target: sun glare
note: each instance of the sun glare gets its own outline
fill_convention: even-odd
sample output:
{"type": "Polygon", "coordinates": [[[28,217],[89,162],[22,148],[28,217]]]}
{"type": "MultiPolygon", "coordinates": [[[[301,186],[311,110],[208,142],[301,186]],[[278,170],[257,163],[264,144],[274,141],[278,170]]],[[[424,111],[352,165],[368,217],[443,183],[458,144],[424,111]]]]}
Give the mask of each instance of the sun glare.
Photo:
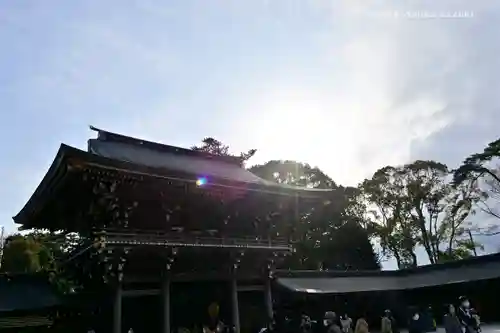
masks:
{"type": "Polygon", "coordinates": [[[196,180],[196,185],[198,186],[202,186],[206,184],[207,184],[207,179],[205,177],[201,177],[196,180]]]}

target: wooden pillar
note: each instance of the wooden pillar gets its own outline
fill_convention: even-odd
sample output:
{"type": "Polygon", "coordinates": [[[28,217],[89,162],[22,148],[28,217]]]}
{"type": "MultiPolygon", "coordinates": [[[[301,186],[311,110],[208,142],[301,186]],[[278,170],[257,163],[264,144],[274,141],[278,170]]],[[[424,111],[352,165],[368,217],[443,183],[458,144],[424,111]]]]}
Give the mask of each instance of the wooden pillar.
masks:
{"type": "Polygon", "coordinates": [[[265,300],[267,315],[269,319],[273,318],[273,313],[274,315],[273,308],[272,288],[271,285],[271,276],[267,276],[265,280],[265,286],[264,290],[265,294],[265,300]]]}
{"type": "Polygon", "coordinates": [[[113,333],[122,333],[122,286],[121,279],[118,279],[116,284],[115,287],[114,293],[113,312],[113,333]]]}
{"type": "Polygon", "coordinates": [[[163,333],[170,333],[171,329],[170,326],[170,312],[171,314],[170,307],[170,275],[168,271],[164,274],[162,282],[162,288],[163,310],[163,333]]]}
{"type": "Polygon", "coordinates": [[[233,326],[234,324],[234,333],[240,333],[239,307],[238,298],[237,281],[236,272],[233,272],[231,282],[232,304],[233,326]]]}
{"type": "Polygon", "coordinates": [[[171,268],[174,262],[175,257],[177,254],[177,248],[171,248],[170,250],[171,252],[166,256],[165,261],[165,266],[164,273],[162,277],[162,281],[161,292],[163,303],[163,318],[162,333],[171,333],[171,299],[170,295],[171,291],[171,268]]]}
{"type": "Polygon", "coordinates": [[[122,310],[123,288],[122,282],[123,280],[123,271],[124,265],[126,261],[126,255],[129,251],[129,249],[125,248],[115,256],[114,250],[108,248],[108,253],[113,256],[117,260],[115,268],[115,273],[116,281],[114,293],[113,312],[113,333],[122,333],[122,310]]]}
{"type": "MultiPolygon", "coordinates": [[[[265,282],[264,280],[265,286],[264,290],[265,294],[265,298],[266,310],[268,318],[271,319],[274,317],[273,305],[272,290],[272,271],[274,264],[274,259],[272,258],[268,259],[267,268],[265,272],[266,273],[265,282]]],[[[273,254],[276,256],[276,253],[273,254]]]]}

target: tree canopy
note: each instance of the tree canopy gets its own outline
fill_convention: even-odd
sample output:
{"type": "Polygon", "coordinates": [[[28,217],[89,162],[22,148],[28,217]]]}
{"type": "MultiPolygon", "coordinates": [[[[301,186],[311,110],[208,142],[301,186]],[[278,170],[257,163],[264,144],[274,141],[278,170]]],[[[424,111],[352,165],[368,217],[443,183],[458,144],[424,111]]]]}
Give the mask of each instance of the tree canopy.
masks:
{"type": "Polygon", "coordinates": [[[374,252],[367,231],[363,228],[364,224],[361,217],[356,215],[356,210],[353,206],[356,202],[355,197],[358,193],[351,188],[344,188],[336,185],[334,181],[318,168],[305,164],[292,161],[280,161],[274,160],[262,165],[256,165],[249,170],[261,178],[283,184],[314,188],[333,189],[328,205],[318,202],[303,210],[296,227],[296,252],[285,264],[286,268],[303,269],[379,269],[378,258],[374,252]]]}
{"type": "Polygon", "coordinates": [[[412,163],[396,167],[388,166],[376,171],[371,179],[366,179],[360,186],[368,205],[371,209],[369,213],[373,232],[380,241],[384,254],[395,258],[399,267],[415,266],[419,263],[415,252],[416,246],[423,246],[430,262],[437,263],[445,260],[462,258],[471,255],[470,251],[476,244],[471,244],[469,240],[461,238],[464,234],[464,224],[467,218],[473,211],[473,206],[483,196],[480,190],[472,184],[463,184],[459,187],[455,187],[449,179],[450,173],[446,165],[435,161],[423,161],[419,160],[412,163]]]}
{"type": "Polygon", "coordinates": [[[229,156],[238,157],[242,165],[252,157],[254,156],[257,150],[256,149],[252,149],[246,152],[242,152],[238,155],[232,155],[229,150],[229,146],[225,145],[221,142],[211,137],[207,137],[202,140],[202,144],[197,146],[193,146],[191,149],[195,151],[199,151],[204,152],[215,155],[225,156],[229,156]]]}
{"type": "Polygon", "coordinates": [[[0,268],[0,272],[17,273],[32,273],[44,271],[55,271],[59,268],[60,260],[76,246],[77,238],[77,234],[66,234],[34,231],[23,235],[21,234],[14,234],[6,238],[2,258],[2,262],[0,268]]]}
{"type": "Polygon", "coordinates": [[[492,169],[492,165],[488,163],[500,158],[500,138],[491,142],[484,148],[483,152],[473,154],[466,158],[460,166],[454,173],[454,182],[458,184],[472,178],[476,179],[486,175],[490,177],[499,184],[500,182],[500,178],[496,172],[492,169]]]}
{"type": "Polygon", "coordinates": [[[481,211],[496,219],[500,219],[500,190],[500,166],[498,162],[500,158],[500,138],[489,143],[482,152],[472,154],[464,160],[460,167],[455,170],[453,174],[453,180],[456,186],[460,186],[464,183],[471,182],[478,182],[485,192],[485,197],[480,201],[478,205],[481,211]]]}

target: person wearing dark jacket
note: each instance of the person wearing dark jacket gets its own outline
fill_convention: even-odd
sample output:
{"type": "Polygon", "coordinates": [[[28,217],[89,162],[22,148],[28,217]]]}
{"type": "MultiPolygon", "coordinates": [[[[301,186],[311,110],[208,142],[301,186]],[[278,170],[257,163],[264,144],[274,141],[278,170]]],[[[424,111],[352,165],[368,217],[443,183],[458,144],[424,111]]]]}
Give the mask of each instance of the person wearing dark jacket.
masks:
{"type": "Polygon", "coordinates": [[[458,317],[457,316],[455,308],[453,304],[448,304],[450,305],[447,305],[445,314],[443,322],[446,333],[462,333],[462,326],[458,317]]]}
{"type": "Polygon", "coordinates": [[[327,311],[324,316],[323,322],[325,329],[325,333],[342,333],[342,332],[339,325],[337,324],[338,320],[337,315],[332,311],[327,311]]]}
{"type": "Polygon", "coordinates": [[[301,320],[300,329],[302,333],[312,333],[313,328],[313,324],[311,318],[307,315],[302,315],[301,320]]]}
{"type": "Polygon", "coordinates": [[[425,333],[425,329],[423,321],[418,310],[413,308],[410,312],[410,318],[408,328],[408,332],[411,333],[425,333]]]}
{"type": "Polygon", "coordinates": [[[481,322],[480,317],[476,309],[472,308],[470,310],[471,315],[474,319],[476,322],[476,329],[478,333],[482,332],[481,327],[481,322]]]}
{"type": "Polygon", "coordinates": [[[436,331],[436,327],[435,322],[433,315],[432,307],[430,305],[423,314],[422,318],[426,333],[427,332],[432,332],[436,331]]]}
{"type": "Polygon", "coordinates": [[[477,333],[478,329],[477,321],[472,314],[470,310],[470,303],[466,296],[462,296],[458,299],[460,300],[460,305],[457,312],[457,316],[462,326],[465,330],[465,333],[477,333]]]}
{"type": "Polygon", "coordinates": [[[261,329],[259,333],[275,333],[276,331],[276,322],[274,318],[270,318],[267,323],[265,327],[261,329]]]}

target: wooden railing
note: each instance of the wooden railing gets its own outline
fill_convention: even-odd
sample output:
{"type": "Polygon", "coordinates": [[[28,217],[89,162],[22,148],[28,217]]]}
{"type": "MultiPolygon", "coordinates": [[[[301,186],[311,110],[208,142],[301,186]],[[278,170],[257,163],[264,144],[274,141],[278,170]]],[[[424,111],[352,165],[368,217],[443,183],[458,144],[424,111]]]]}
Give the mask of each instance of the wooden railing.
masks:
{"type": "Polygon", "coordinates": [[[105,232],[105,241],[107,244],[122,245],[142,245],[157,246],[180,247],[196,247],[219,248],[237,248],[260,249],[264,249],[276,251],[291,251],[293,247],[283,238],[269,238],[263,239],[255,237],[221,237],[197,236],[180,233],[153,233],[113,231],[109,230],[105,232]]]}

